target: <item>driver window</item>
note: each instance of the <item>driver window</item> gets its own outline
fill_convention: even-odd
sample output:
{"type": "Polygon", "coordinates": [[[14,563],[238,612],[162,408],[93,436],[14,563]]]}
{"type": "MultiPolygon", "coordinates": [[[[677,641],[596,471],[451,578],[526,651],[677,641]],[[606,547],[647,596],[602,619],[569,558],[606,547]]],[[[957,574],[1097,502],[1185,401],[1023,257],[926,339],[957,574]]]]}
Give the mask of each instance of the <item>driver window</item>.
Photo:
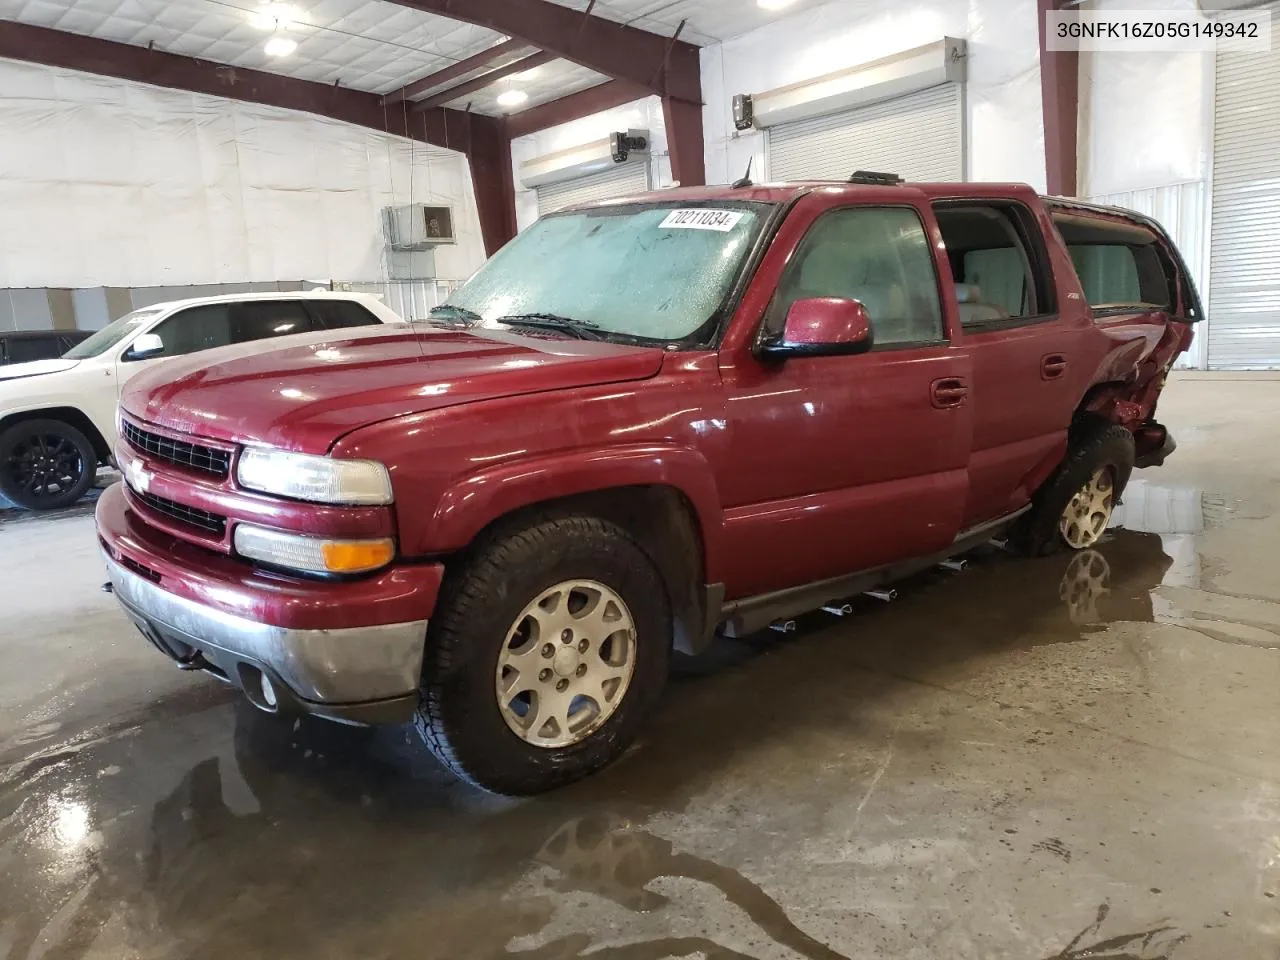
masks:
{"type": "Polygon", "coordinates": [[[799,299],[823,297],[858,299],[870,316],[875,348],[940,342],[945,339],[934,258],[922,221],[913,209],[858,207],[838,210],[822,215],[809,230],[782,278],[766,323],[768,333],[781,334],[789,307],[799,299]]]}

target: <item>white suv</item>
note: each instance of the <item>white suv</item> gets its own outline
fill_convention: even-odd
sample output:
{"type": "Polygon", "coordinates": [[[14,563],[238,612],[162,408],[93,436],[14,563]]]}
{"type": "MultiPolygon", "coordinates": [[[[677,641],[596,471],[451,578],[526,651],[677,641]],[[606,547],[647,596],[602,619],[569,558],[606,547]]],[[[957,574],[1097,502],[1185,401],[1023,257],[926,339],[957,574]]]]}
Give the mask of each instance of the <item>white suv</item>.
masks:
{"type": "Polygon", "coordinates": [[[231,295],[169,302],[139,309],[117,320],[65,353],[61,358],[0,366],[0,496],[22,507],[39,510],[64,507],[78,500],[93,483],[98,465],[109,461],[115,442],[115,410],[123,385],[136,373],[175,356],[271,338],[404,321],[371,295],[312,292],[231,295]]]}

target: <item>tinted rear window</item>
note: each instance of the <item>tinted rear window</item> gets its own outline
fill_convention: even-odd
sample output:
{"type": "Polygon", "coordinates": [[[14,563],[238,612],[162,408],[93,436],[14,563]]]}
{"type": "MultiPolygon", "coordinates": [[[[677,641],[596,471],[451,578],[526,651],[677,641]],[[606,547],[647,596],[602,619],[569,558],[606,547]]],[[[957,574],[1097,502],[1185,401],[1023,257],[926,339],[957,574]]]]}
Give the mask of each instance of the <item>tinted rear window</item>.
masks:
{"type": "Polygon", "coordinates": [[[1054,215],[1054,221],[1071,257],[1089,305],[1098,309],[1132,307],[1167,309],[1175,302],[1174,292],[1157,237],[1144,227],[1104,219],[1073,215],[1054,215]]]}
{"type": "Polygon", "coordinates": [[[62,353],[57,335],[34,337],[21,337],[10,339],[7,346],[8,362],[13,363],[19,363],[37,360],[55,358],[62,353]]]}
{"type": "Polygon", "coordinates": [[[378,324],[378,320],[369,310],[354,301],[315,299],[307,303],[317,319],[317,328],[329,330],[372,325],[378,324]]]}

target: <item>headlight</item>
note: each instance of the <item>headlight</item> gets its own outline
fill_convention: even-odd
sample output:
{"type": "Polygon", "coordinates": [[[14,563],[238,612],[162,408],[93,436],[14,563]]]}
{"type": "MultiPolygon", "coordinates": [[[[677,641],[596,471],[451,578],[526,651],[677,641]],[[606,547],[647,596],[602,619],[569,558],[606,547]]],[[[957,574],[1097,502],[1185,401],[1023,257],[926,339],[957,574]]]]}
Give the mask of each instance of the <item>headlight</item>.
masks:
{"type": "Polygon", "coordinates": [[[311,573],[352,574],[369,572],[385,566],[395,557],[395,542],[388,538],[369,540],[342,540],[293,534],[247,524],[241,524],[235,527],[234,544],[237,553],[246,558],[279,567],[311,573]]]}
{"type": "Polygon", "coordinates": [[[304,501],[345,505],[378,505],[392,503],[393,495],[389,472],[383,464],[374,461],[337,459],[259,448],[245,448],[240,455],[237,470],[237,481],[245,488],[304,501]]]}

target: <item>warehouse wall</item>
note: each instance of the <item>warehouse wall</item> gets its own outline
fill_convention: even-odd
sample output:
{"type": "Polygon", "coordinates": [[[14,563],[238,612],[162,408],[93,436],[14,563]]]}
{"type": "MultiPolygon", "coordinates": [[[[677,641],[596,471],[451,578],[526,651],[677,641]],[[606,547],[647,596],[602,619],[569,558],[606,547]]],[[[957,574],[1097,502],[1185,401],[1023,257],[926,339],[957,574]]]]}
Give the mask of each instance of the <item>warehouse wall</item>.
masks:
{"type": "MultiPolygon", "coordinates": [[[[967,86],[969,131],[968,162],[970,179],[1026,181],[1044,190],[1045,174],[1035,0],[906,0],[889,6],[881,0],[844,0],[783,18],[737,38],[703,48],[701,58],[708,183],[727,183],[742,175],[751,156],[756,174],[764,169],[764,136],[761,131],[736,132],[732,122],[732,97],[738,93],[756,93],[853,66],[949,36],[966,38],[969,43],[969,80],[967,86]]],[[[514,140],[513,162],[517,196],[517,221],[521,230],[537,217],[536,195],[519,185],[520,161],[602,138],[612,131],[647,127],[654,137],[654,187],[670,186],[671,176],[661,101],[654,97],[514,140]]]]}
{"type": "Polygon", "coordinates": [[[632,129],[649,129],[651,138],[653,187],[660,188],[671,185],[671,172],[662,100],[655,96],[515,139],[512,143],[513,172],[516,191],[517,225],[522,230],[537,219],[537,193],[522,186],[519,173],[521,163],[530,159],[602,139],[612,133],[632,129]]]}
{"type": "Polygon", "coordinates": [[[737,93],[756,93],[816,77],[951,36],[968,40],[968,174],[970,179],[1027,182],[1044,190],[1045,175],[1036,11],[1035,0],[903,0],[889,5],[880,0],[844,0],[784,18],[724,43],[702,49],[707,172],[708,182],[727,182],[741,176],[752,156],[755,170],[764,169],[764,135],[758,131],[736,132],[732,122],[732,97],[737,93]]]}
{"type": "Polygon", "coordinates": [[[311,115],[0,59],[0,288],[117,288],[318,279],[372,281],[387,278],[380,211],[384,205],[424,202],[454,205],[460,242],[438,248],[434,273],[445,280],[467,277],[484,259],[468,165],[464,156],[311,115]]]}
{"type": "MultiPolygon", "coordinates": [[[[1081,140],[1080,144],[1082,192],[1091,196],[1143,190],[1207,179],[1211,150],[1213,56],[1205,53],[1111,53],[1091,55],[1081,55],[1081,140]]],[[[1098,0],[1090,9],[1131,9],[1196,10],[1196,0],[1098,0]]]]}

